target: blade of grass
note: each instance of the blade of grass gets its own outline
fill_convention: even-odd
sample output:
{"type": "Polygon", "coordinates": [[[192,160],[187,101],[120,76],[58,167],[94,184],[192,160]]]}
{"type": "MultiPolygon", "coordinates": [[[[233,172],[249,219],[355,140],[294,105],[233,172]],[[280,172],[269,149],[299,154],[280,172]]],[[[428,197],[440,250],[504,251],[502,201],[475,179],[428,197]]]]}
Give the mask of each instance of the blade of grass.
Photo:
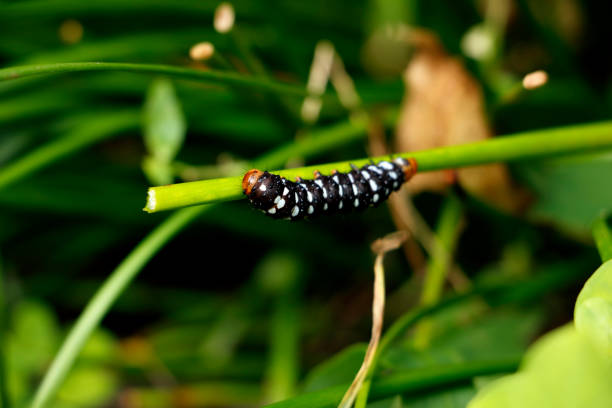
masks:
{"type": "Polygon", "coordinates": [[[98,325],[112,304],[139,272],[160,248],[183,228],[198,216],[206,207],[192,207],[174,213],[150,233],[117,267],[90,301],[75,323],[54,359],[42,382],[37,390],[31,405],[32,408],[40,408],[46,406],[50,399],[62,382],[91,333],[98,325]]]}
{"type": "Polygon", "coordinates": [[[306,96],[307,92],[303,86],[273,81],[259,77],[247,76],[236,73],[224,71],[202,70],[166,65],[125,63],[102,62],[76,62],[72,63],[63,63],[19,66],[0,69],[0,81],[10,80],[40,75],[66,74],[75,72],[96,71],[116,71],[166,75],[182,79],[195,80],[216,84],[230,85],[238,87],[252,88],[270,92],[301,97],[306,96]]]}
{"type": "MultiPolygon", "coordinates": [[[[420,301],[421,305],[429,305],[437,303],[440,299],[448,273],[452,263],[452,258],[460,235],[462,212],[462,207],[460,202],[456,197],[452,196],[447,197],[440,213],[436,234],[439,238],[429,261],[423,287],[420,301]]],[[[414,337],[415,346],[421,349],[426,348],[431,338],[433,328],[431,320],[423,320],[416,329],[414,337]]]]}
{"type": "MultiPolygon", "coordinates": [[[[430,150],[396,154],[397,157],[413,158],[418,162],[419,171],[429,171],[498,162],[548,158],[569,154],[605,148],[612,148],[612,121],[525,132],[480,142],[444,147],[430,150]]],[[[151,213],[184,206],[240,199],[244,197],[241,186],[241,176],[176,184],[149,188],[148,201],[144,210],[151,213]]],[[[377,161],[389,159],[387,155],[371,159],[367,158],[278,171],[281,176],[292,179],[296,177],[311,178],[314,170],[318,170],[324,174],[329,174],[332,170],[349,171],[351,163],[357,166],[363,166],[371,160],[377,161]]],[[[361,132],[364,124],[360,122],[352,125],[347,125],[347,132],[361,132]]],[[[266,162],[267,167],[261,167],[267,169],[272,166],[266,162]]]]}
{"type": "Polygon", "coordinates": [[[136,110],[109,114],[102,114],[97,117],[90,116],[85,123],[66,135],[40,147],[0,170],[0,190],[20,179],[35,172],[59,159],[75,152],[87,146],[121,132],[138,126],[140,118],[136,110]]]}

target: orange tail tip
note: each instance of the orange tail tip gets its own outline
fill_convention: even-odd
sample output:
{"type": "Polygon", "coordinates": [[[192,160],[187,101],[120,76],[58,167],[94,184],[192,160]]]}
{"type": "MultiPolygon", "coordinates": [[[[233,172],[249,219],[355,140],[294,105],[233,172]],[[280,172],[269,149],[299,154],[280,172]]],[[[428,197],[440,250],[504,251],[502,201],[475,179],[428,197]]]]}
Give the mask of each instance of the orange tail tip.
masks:
{"type": "Polygon", "coordinates": [[[243,192],[247,195],[251,194],[252,189],[258,180],[264,172],[260,170],[256,169],[251,169],[245,173],[243,178],[242,183],[243,192]]]}

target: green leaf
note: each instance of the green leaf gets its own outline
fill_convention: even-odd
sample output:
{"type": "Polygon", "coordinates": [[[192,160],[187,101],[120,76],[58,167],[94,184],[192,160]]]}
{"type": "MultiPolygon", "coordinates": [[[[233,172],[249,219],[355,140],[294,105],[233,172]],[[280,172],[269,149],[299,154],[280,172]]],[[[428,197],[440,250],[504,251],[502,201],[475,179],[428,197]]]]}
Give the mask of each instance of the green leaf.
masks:
{"type": "Polygon", "coordinates": [[[537,201],[531,209],[531,215],[550,221],[572,232],[582,233],[589,229],[594,219],[604,211],[612,209],[612,190],[610,186],[610,178],[612,174],[612,152],[575,156],[570,158],[521,164],[517,169],[518,173],[535,193],[537,201]]]}
{"type": "Polygon", "coordinates": [[[586,282],[577,299],[574,314],[576,327],[578,331],[591,341],[594,346],[603,354],[612,360],[612,260],[609,260],[599,267],[590,278],[586,282]]]}
{"type": "Polygon", "coordinates": [[[320,390],[329,387],[340,385],[350,384],[362,364],[366,348],[366,344],[355,344],[343,350],[331,358],[312,369],[305,381],[304,391],[307,392],[320,390]]]}
{"type": "Polygon", "coordinates": [[[157,162],[164,163],[170,163],[175,157],[182,145],[185,137],[186,127],[186,121],[179,101],[177,98],[174,88],[170,80],[163,78],[159,78],[152,82],[147,93],[144,109],[144,140],[146,148],[150,154],[157,162]]]}
{"type": "Polygon", "coordinates": [[[543,406],[561,408],[579,407],[600,408],[612,406],[612,388],[609,383],[612,376],[612,365],[605,361],[585,337],[575,330],[574,325],[567,325],[546,335],[532,346],[525,357],[522,369],[516,374],[503,377],[486,385],[468,405],[468,408],[539,408],[543,406]]]}

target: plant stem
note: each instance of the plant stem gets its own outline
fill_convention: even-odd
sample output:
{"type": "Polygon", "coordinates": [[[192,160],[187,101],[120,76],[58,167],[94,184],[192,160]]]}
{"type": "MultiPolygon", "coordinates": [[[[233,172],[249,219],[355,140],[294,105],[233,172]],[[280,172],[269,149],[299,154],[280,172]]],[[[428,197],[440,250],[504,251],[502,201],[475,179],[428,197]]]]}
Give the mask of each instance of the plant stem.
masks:
{"type": "Polygon", "coordinates": [[[48,165],[62,157],[66,156],[94,143],[123,131],[137,127],[140,119],[138,113],[133,111],[114,113],[107,113],[93,117],[89,117],[85,123],[64,136],[42,146],[0,170],[0,190],[12,183],[48,165]]]}
{"type": "MultiPolygon", "coordinates": [[[[550,158],[575,153],[580,153],[605,148],[612,148],[612,121],[525,132],[474,143],[450,146],[424,151],[397,154],[398,157],[413,157],[418,163],[419,171],[429,171],[498,162],[550,158]]],[[[176,184],[149,188],[149,201],[144,210],[151,213],[185,206],[242,199],[241,176],[176,184]]],[[[310,179],[314,170],[318,170],[324,174],[329,174],[332,170],[349,171],[351,163],[357,166],[363,166],[371,160],[376,161],[388,159],[388,155],[371,159],[367,158],[278,171],[280,175],[290,179],[299,176],[310,179]]],[[[347,136],[364,130],[361,123],[357,123],[347,136]]]]}
{"type": "MultiPolygon", "coordinates": [[[[447,199],[441,210],[436,233],[438,238],[433,252],[429,261],[421,296],[421,305],[424,306],[435,304],[439,301],[449,269],[452,263],[452,258],[459,236],[462,212],[462,207],[460,201],[455,197],[451,195],[447,199]]],[[[422,349],[426,347],[430,340],[433,328],[431,320],[427,319],[420,323],[416,330],[414,337],[414,342],[417,347],[422,349]]]]}
{"type": "Polygon", "coordinates": [[[593,226],[593,236],[603,263],[611,259],[612,259],[612,229],[608,222],[608,218],[605,214],[599,217],[598,217],[593,226]]]}
{"type": "Polygon", "coordinates": [[[37,391],[30,407],[35,408],[40,408],[45,406],[61,384],[92,331],[96,328],[112,304],[142,268],[158,250],[185,226],[199,215],[206,207],[194,207],[175,212],[149,234],[120,264],[91,299],[71,330],[52,363],[37,391]]]}
{"type": "Polygon", "coordinates": [[[301,97],[306,96],[308,91],[302,86],[279,82],[257,77],[241,75],[233,72],[210,70],[205,71],[188,68],[164,65],[103,62],[76,62],[74,63],[62,63],[19,66],[0,69],[0,81],[40,75],[61,74],[74,72],[93,71],[117,71],[143,73],[172,76],[177,78],[201,81],[257,89],[270,92],[301,97]]]}

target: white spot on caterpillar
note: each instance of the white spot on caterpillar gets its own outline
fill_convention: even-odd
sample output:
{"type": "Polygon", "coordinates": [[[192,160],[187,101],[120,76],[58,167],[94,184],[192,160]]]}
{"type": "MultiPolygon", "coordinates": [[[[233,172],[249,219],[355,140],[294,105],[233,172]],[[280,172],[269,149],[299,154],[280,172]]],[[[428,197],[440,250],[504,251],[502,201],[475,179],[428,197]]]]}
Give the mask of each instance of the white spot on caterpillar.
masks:
{"type": "Polygon", "coordinates": [[[332,178],[335,183],[339,185],[340,185],[340,183],[339,179],[337,175],[334,175],[332,178]]]}
{"type": "Polygon", "coordinates": [[[289,194],[289,190],[286,186],[283,191],[282,195],[285,196],[289,194]]]}
{"type": "Polygon", "coordinates": [[[260,191],[262,191],[263,192],[267,190],[265,189],[267,189],[265,184],[261,184],[260,189],[259,187],[260,191]]]}
{"type": "Polygon", "coordinates": [[[349,173],[348,176],[351,183],[354,183],[355,181],[353,175],[349,173]]]}
{"type": "Polygon", "coordinates": [[[314,208],[311,204],[308,208],[308,214],[312,214],[314,212],[314,208]]]}
{"type": "Polygon", "coordinates": [[[326,203],[324,203],[323,210],[327,210],[328,208],[328,204],[326,203]]]}
{"type": "Polygon", "coordinates": [[[409,164],[408,160],[407,160],[403,158],[399,157],[395,159],[394,160],[395,163],[400,165],[401,166],[407,165],[409,164]]]}
{"type": "Polygon", "coordinates": [[[374,203],[378,202],[379,198],[379,195],[378,194],[374,194],[373,198],[372,199],[374,203]]]}
{"type": "Polygon", "coordinates": [[[320,179],[316,179],[314,180],[315,184],[316,184],[320,187],[323,188],[323,181],[320,179]]]}
{"type": "Polygon", "coordinates": [[[354,195],[358,195],[358,190],[355,184],[352,184],[352,187],[354,195]]]}
{"type": "Polygon", "coordinates": [[[384,169],[389,170],[393,170],[394,168],[394,167],[390,162],[386,161],[381,161],[383,162],[378,163],[378,166],[382,167],[384,169]]]}
{"type": "Polygon", "coordinates": [[[393,183],[393,187],[396,188],[399,186],[398,182],[397,181],[393,183]]]}
{"type": "Polygon", "coordinates": [[[295,200],[296,204],[299,203],[299,196],[297,192],[295,194],[295,200]]]}
{"type": "Polygon", "coordinates": [[[323,186],[322,189],[323,197],[326,198],[328,197],[328,194],[325,188],[323,186]]]}
{"type": "Polygon", "coordinates": [[[383,174],[383,170],[382,170],[376,166],[372,165],[368,166],[368,169],[375,172],[379,174],[383,174]]]}
{"type": "Polygon", "coordinates": [[[276,209],[277,208],[273,207],[269,209],[268,212],[270,214],[274,214],[276,213],[276,209]]]}
{"type": "Polygon", "coordinates": [[[370,175],[367,171],[363,170],[362,169],[361,173],[363,177],[367,180],[369,180],[371,176],[370,175]]]}
{"type": "Polygon", "coordinates": [[[313,201],[313,197],[311,192],[309,191],[307,191],[307,198],[309,202],[312,202],[313,201]]]}
{"type": "Polygon", "coordinates": [[[279,200],[279,201],[277,205],[277,208],[280,209],[284,207],[286,202],[284,199],[283,199],[279,200]]]}
{"type": "Polygon", "coordinates": [[[274,201],[274,204],[277,204],[281,199],[281,197],[279,196],[277,196],[274,201]]]}
{"type": "Polygon", "coordinates": [[[359,205],[359,200],[356,198],[354,201],[354,207],[358,207],[359,205]]]}
{"type": "Polygon", "coordinates": [[[389,193],[389,189],[385,189],[385,193],[388,197],[389,193]]]}
{"type": "Polygon", "coordinates": [[[343,207],[343,201],[340,201],[338,207],[340,209],[344,208],[343,207]]]}
{"type": "Polygon", "coordinates": [[[378,187],[374,180],[370,179],[369,181],[370,187],[372,191],[376,191],[378,188],[378,187]]]}
{"type": "Polygon", "coordinates": [[[392,179],[396,180],[398,177],[397,173],[393,171],[389,172],[388,174],[392,179]]]}
{"type": "Polygon", "coordinates": [[[296,204],[296,206],[294,206],[291,213],[292,217],[296,217],[299,213],[299,208],[296,204]]]}
{"type": "Polygon", "coordinates": [[[341,198],[343,195],[343,189],[341,185],[338,185],[339,189],[339,194],[341,198]]]}

